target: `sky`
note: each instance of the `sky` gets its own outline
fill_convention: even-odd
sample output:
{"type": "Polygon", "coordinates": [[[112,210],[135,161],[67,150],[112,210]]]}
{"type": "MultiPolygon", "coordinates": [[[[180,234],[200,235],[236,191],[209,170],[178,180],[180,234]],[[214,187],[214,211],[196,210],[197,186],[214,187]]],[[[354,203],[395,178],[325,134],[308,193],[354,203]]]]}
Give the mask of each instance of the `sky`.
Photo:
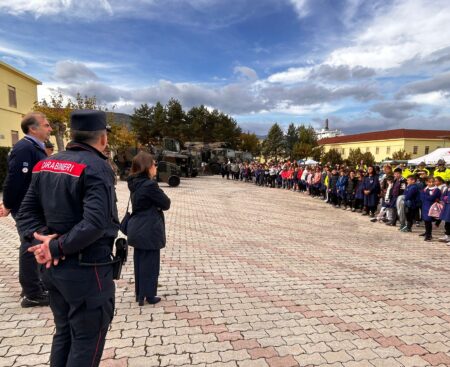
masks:
{"type": "Polygon", "coordinates": [[[160,100],[164,105],[171,98],[177,98],[186,110],[202,104],[212,109],[216,108],[232,116],[244,130],[264,135],[275,121],[285,128],[290,124],[309,124],[320,129],[325,119],[329,118],[330,128],[350,133],[399,128],[450,129],[450,0],[136,0],[0,0],[0,59],[42,81],[38,91],[41,99],[60,92],[69,97],[78,94],[95,96],[100,104],[118,112],[131,113],[143,103],[153,104],[160,100]]]}

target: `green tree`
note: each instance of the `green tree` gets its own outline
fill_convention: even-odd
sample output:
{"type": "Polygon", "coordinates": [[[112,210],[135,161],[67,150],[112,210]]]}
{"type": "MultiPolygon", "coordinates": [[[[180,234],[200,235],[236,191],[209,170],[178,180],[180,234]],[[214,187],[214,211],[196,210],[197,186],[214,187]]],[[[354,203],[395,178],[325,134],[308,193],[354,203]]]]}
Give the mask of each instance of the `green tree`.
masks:
{"type": "Polygon", "coordinates": [[[124,150],[128,149],[130,147],[134,146],[136,141],[136,137],[132,130],[131,132],[126,125],[120,124],[113,122],[110,123],[111,131],[108,135],[108,144],[111,149],[115,151],[124,150]]]}
{"type": "Polygon", "coordinates": [[[407,153],[404,149],[397,151],[392,154],[392,159],[395,160],[408,160],[412,158],[412,154],[411,153],[407,153]]]}
{"type": "Polygon", "coordinates": [[[291,123],[288,127],[287,134],[286,132],[285,139],[285,149],[287,156],[291,159],[293,158],[294,154],[294,149],[295,147],[299,142],[298,130],[297,129],[293,123],[291,123]]]}
{"type": "Polygon", "coordinates": [[[277,160],[279,156],[284,154],[284,137],[283,132],[279,125],[276,122],[270,129],[267,137],[264,141],[263,146],[263,154],[267,157],[273,157],[277,160]]]}
{"type": "Polygon", "coordinates": [[[350,149],[349,155],[346,161],[347,161],[348,165],[354,167],[358,167],[356,166],[360,165],[361,161],[364,161],[364,165],[368,166],[369,165],[373,165],[375,162],[375,158],[372,153],[368,152],[362,153],[361,149],[359,148],[355,148],[357,149],[350,149]]]}
{"type": "Polygon", "coordinates": [[[333,165],[340,164],[344,163],[343,162],[342,156],[337,149],[330,149],[329,151],[325,153],[322,157],[322,164],[325,164],[329,162],[333,165]]]}
{"type": "Polygon", "coordinates": [[[261,149],[259,140],[256,134],[247,132],[248,133],[241,133],[240,138],[240,142],[238,146],[239,149],[243,151],[247,151],[252,153],[255,156],[259,154],[261,149]]]}
{"type": "Polygon", "coordinates": [[[322,153],[321,151],[316,149],[317,147],[317,140],[316,136],[315,131],[311,126],[306,127],[305,125],[300,125],[297,129],[298,142],[294,146],[293,153],[294,159],[302,159],[314,156],[316,157],[319,156],[318,159],[312,158],[319,161],[322,153]]]}
{"type": "Polygon", "coordinates": [[[165,135],[169,135],[169,129],[167,129],[166,110],[164,106],[158,101],[153,108],[152,106],[152,119],[153,127],[152,132],[153,138],[160,142],[165,135]]]}
{"type": "Polygon", "coordinates": [[[131,118],[131,126],[132,130],[136,137],[139,143],[143,145],[147,145],[153,141],[153,112],[151,107],[147,104],[142,104],[139,108],[135,108],[133,114],[131,118]]]}
{"type": "Polygon", "coordinates": [[[182,107],[181,103],[177,100],[172,98],[168,102],[166,106],[166,124],[164,130],[164,135],[172,137],[177,139],[182,142],[186,141],[187,130],[185,114],[182,107]]]}

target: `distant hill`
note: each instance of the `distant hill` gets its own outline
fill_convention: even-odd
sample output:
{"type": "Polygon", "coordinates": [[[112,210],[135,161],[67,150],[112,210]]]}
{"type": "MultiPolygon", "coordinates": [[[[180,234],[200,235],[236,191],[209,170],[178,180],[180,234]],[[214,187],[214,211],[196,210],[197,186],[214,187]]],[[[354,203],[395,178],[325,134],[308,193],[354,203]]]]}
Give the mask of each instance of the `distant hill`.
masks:
{"type": "Polygon", "coordinates": [[[113,111],[114,121],[115,123],[123,125],[130,126],[131,124],[131,115],[130,115],[123,113],[114,113],[113,111]]]}

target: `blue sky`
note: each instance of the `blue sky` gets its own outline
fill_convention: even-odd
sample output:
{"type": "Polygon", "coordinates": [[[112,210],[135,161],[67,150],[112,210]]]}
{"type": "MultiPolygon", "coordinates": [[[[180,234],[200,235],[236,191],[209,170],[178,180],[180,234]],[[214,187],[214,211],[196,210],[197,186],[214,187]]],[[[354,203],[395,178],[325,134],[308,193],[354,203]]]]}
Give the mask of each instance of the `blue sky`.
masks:
{"type": "Polygon", "coordinates": [[[170,97],[179,99],[186,109],[200,104],[219,109],[233,116],[244,129],[263,135],[275,121],[286,127],[290,122],[311,124],[319,128],[328,117],[332,128],[338,128],[347,133],[394,128],[423,128],[450,129],[450,3],[446,0],[230,0],[226,1],[212,0],[0,0],[0,59],[30,74],[43,82],[39,92],[41,99],[59,91],[68,96],[74,96],[77,92],[96,97],[101,104],[129,113],[142,103],[167,102],[170,97]]]}

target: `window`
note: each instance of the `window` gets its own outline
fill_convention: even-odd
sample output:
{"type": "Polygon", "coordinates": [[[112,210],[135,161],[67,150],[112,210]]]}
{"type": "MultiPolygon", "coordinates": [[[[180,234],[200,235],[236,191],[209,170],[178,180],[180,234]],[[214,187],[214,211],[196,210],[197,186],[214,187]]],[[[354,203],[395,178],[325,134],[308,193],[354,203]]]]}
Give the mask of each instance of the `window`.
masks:
{"type": "Polygon", "coordinates": [[[342,155],[345,155],[345,148],[342,148],[342,155]]]}
{"type": "Polygon", "coordinates": [[[11,135],[12,145],[15,145],[19,140],[19,132],[17,131],[11,130],[11,135]]]}
{"type": "Polygon", "coordinates": [[[9,107],[17,108],[16,90],[15,87],[9,86],[8,84],[8,89],[9,103],[9,107]]]}
{"type": "Polygon", "coordinates": [[[429,146],[425,146],[425,154],[429,154],[429,151],[430,147],[429,146]]]}
{"type": "Polygon", "coordinates": [[[370,148],[368,147],[366,147],[366,152],[370,152],[370,148]]]}
{"type": "Polygon", "coordinates": [[[413,154],[418,154],[418,146],[413,146],[413,154]]]}
{"type": "Polygon", "coordinates": [[[386,153],[389,154],[390,154],[391,148],[389,145],[386,149],[386,153]]]}
{"type": "Polygon", "coordinates": [[[379,154],[379,147],[376,147],[376,154],[379,154]]]}

